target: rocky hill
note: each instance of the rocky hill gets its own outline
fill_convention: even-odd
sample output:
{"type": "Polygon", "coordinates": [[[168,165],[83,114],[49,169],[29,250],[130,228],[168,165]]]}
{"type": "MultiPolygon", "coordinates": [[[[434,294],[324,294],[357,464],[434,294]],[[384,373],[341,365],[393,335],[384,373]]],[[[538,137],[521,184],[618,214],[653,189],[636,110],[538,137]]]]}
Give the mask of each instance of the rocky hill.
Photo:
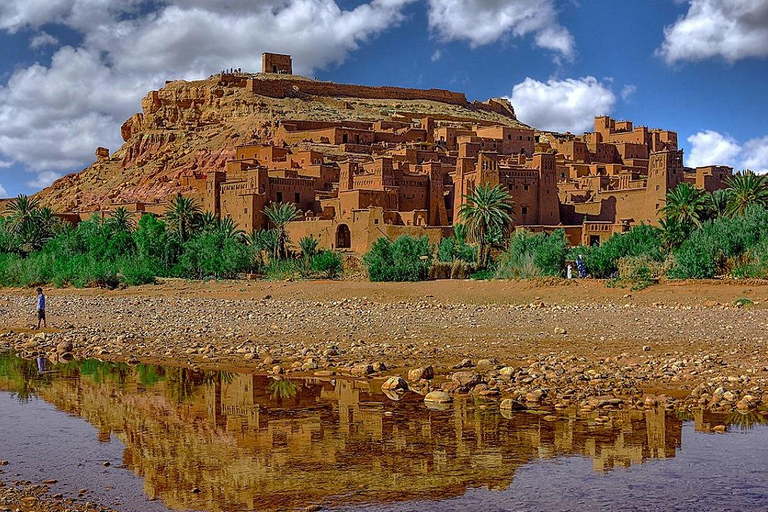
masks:
{"type": "MultiPolygon", "coordinates": [[[[114,203],[136,202],[157,203],[178,192],[191,192],[190,178],[210,170],[222,170],[238,145],[269,140],[282,120],[371,121],[386,119],[409,120],[429,115],[449,124],[486,123],[520,126],[511,105],[503,100],[490,100],[484,103],[468,102],[463,94],[434,89],[426,90],[342,85],[287,75],[245,74],[218,74],[205,80],[191,82],[179,81],[168,82],[162,89],[148,93],[141,102],[142,112],[135,114],[122,125],[123,146],[111,153],[103,147],[97,150],[97,161],[82,171],[65,176],[37,194],[43,203],[61,212],[97,210],[114,203]]],[[[334,157],[331,148],[326,148],[330,158],[334,157]]]]}

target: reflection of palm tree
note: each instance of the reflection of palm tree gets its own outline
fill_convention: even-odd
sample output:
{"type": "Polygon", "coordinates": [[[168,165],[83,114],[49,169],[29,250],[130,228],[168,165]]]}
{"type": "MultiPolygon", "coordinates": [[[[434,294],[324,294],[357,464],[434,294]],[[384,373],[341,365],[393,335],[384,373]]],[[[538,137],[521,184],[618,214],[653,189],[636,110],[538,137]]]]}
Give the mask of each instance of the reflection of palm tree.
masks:
{"type": "Polygon", "coordinates": [[[756,425],[761,424],[765,424],[766,422],[765,418],[761,417],[756,411],[749,411],[744,413],[736,411],[730,413],[728,419],[728,424],[738,427],[740,431],[746,431],[751,429],[756,425]]]}
{"type": "Polygon", "coordinates": [[[285,379],[273,380],[269,385],[267,389],[271,392],[271,398],[274,399],[278,398],[283,399],[296,397],[298,387],[293,381],[285,379]]]}
{"type": "Polygon", "coordinates": [[[187,368],[169,368],[166,372],[166,385],[172,399],[179,404],[191,398],[195,384],[194,381],[194,372],[187,368]]]}

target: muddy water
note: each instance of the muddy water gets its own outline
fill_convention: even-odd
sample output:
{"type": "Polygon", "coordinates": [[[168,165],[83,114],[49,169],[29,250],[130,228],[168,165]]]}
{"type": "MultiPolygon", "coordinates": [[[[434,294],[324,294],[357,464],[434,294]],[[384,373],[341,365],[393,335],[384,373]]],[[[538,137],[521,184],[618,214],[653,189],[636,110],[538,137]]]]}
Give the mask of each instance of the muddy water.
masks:
{"type": "Polygon", "coordinates": [[[768,431],[761,416],[697,414],[682,418],[660,410],[615,412],[607,425],[570,415],[546,422],[542,414],[520,413],[503,416],[493,404],[458,401],[445,411],[428,410],[417,394],[406,394],[397,402],[380,393],[380,383],[327,378],[276,380],[265,376],[143,365],[134,366],[90,361],[45,366],[39,374],[37,362],[0,354],[0,459],[9,460],[0,481],[58,479],[52,490],[76,497],[79,489],[88,489],[83,498],[122,510],[300,510],[315,503],[331,510],[402,511],[613,510],[768,510],[768,431]],[[729,426],[726,434],[711,434],[716,424],[729,426]]]}

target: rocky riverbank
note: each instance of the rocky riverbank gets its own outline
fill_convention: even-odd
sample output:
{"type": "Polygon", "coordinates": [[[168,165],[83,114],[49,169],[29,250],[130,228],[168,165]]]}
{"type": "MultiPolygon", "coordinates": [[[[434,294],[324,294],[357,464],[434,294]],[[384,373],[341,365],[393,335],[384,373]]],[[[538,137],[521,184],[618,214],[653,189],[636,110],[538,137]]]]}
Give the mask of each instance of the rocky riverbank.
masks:
{"type": "Polygon", "coordinates": [[[51,359],[96,358],[133,364],[159,362],[199,368],[234,368],[261,373],[375,379],[394,397],[406,390],[427,395],[429,404],[444,404],[461,394],[498,402],[503,409],[574,410],[599,417],[610,409],[665,406],[671,409],[699,408],[760,414],[768,408],[768,366],[764,331],[768,316],[763,304],[768,288],[763,285],[691,285],[659,287],[633,294],[589,282],[536,284],[447,282],[393,285],[365,283],[173,283],[114,292],[57,290],[49,294],[49,317],[53,328],[39,334],[30,329],[32,302],[28,290],[0,292],[0,312],[4,316],[0,348],[15,350],[30,358],[41,354],[51,359]],[[736,298],[749,297],[748,307],[736,298]]]}
{"type": "Polygon", "coordinates": [[[7,484],[0,480],[0,512],[111,512],[112,510],[86,500],[87,489],[82,491],[81,499],[76,500],[65,497],[61,494],[54,494],[50,492],[49,485],[56,482],[49,481],[36,484],[29,481],[17,481],[7,484]]]}

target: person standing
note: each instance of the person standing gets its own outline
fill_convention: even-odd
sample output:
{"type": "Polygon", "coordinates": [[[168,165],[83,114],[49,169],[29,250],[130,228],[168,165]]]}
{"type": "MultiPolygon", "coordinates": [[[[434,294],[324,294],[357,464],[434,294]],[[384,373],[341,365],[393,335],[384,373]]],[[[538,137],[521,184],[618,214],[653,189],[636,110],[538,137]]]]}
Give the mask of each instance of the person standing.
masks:
{"type": "Polygon", "coordinates": [[[38,323],[37,324],[37,328],[39,331],[41,322],[43,323],[43,327],[47,327],[45,312],[46,304],[46,298],[41,287],[37,287],[37,301],[36,306],[38,323]]]}
{"type": "Polygon", "coordinates": [[[572,264],[569,262],[567,265],[566,269],[566,273],[567,279],[572,279],[572,264]]]}

